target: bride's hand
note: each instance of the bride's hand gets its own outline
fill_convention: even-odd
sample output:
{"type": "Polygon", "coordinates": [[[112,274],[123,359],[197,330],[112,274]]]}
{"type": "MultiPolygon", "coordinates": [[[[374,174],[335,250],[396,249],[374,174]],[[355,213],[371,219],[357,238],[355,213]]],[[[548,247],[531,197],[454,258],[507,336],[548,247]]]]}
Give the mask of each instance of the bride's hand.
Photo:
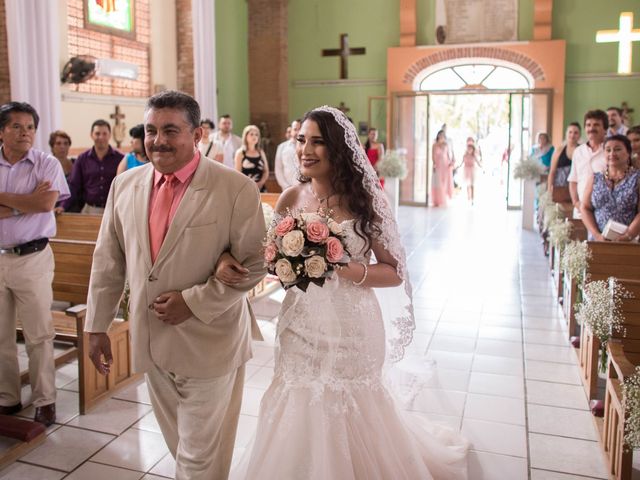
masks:
{"type": "Polygon", "coordinates": [[[347,265],[337,270],[337,274],[340,278],[347,279],[355,283],[361,281],[364,275],[365,269],[364,265],[359,262],[349,262],[347,265]]]}
{"type": "Polygon", "coordinates": [[[248,278],[249,270],[244,267],[228,252],[224,252],[220,257],[216,265],[215,273],[215,277],[224,284],[229,286],[233,286],[248,278]]]}

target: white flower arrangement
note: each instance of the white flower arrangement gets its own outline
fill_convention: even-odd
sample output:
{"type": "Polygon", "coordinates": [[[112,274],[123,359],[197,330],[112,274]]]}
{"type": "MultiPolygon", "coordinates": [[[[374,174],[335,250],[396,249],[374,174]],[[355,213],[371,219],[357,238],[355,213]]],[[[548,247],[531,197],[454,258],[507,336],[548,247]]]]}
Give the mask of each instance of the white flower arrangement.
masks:
{"type": "Polygon", "coordinates": [[[640,366],[636,366],[635,374],[629,377],[625,378],[622,384],[622,388],[623,402],[625,406],[626,416],[624,430],[625,433],[624,438],[627,447],[634,450],[640,448],[640,366]]]}
{"type": "Polygon", "coordinates": [[[382,159],[377,163],[376,168],[380,176],[386,178],[398,178],[402,180],[407,177],[408,172],[406,159],[404,149],[400,150],[388,150],[384,155],[382,159]]]}
{"type": "Polygon", "coordinates": [[[600,370],[605,372],[607,365],[606,345],[613,332],[625,334],[623,323],[624,319],[621,313],[621,302],[631,294],[621,286],[613,276],[607,280],[599,280],[586,283],[583,289],[583,300],[577,307],[576,317],[580,324],[589,328],[600,341],[600,370]]]}
{"type": "Polygon", "coordinates": [[[521,159],[521,161],[515,166],[513,175],[515,179],[532,180],[540,181],[540,176],[545,172],[543,165],[537,160],[531,157],[527,157],[526,159],[521,159]]]}
{"type": "Polygon", "coordinates": [[[557,204],[551,202],[548,203],[544,204],[543,217],[543,226],[545,231],[549,229],[550,225],[554,222],[560,219],[560,213],[557,204]]]}
{"type": "Polygon", "coordinates": [[[582,283],[584,274],[591,256],[591,252],[586,242],[573,241],[566,244],[562,257],[562,269],[570,278],[575,279],[578,286],[582,283]]]}
{"type": "Polygon", "coordinates": [[[548,228],[550,242],[556,247],[563,251],[570,239],[571,232],[573,228],[572,224],[564,220],[560,219],[557,219],[551,223],[548,228]]]}
{"type": "Polygon", "coordinates": [[[266,228],[270,227],[273,220],[274,213],[274,209],[271,206],[271,205],[263,202],[262,204],[263,214],[265,222],[266,228]]]}

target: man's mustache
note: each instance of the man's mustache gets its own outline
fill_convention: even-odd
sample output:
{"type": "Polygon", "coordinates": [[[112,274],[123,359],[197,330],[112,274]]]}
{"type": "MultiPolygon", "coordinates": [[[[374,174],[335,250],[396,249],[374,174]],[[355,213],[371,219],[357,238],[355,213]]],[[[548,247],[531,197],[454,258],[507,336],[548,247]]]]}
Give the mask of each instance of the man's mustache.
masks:
{"type": "Polygon", "coordinates": [[[168,146],[164,146],[160,145],[162,146],[153,146],[148,149],[151,152],[157,152],[168,153],[173,152],[176,150],[168,146]]]}

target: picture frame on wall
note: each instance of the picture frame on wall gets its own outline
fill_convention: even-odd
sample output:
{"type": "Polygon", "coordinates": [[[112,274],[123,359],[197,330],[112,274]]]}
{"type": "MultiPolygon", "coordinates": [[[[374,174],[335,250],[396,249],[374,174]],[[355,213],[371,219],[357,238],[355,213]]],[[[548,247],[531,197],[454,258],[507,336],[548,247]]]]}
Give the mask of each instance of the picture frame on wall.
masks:
{"type": "Polygon", "coordinates": [[[131,39],[135,39],[135,15],[134,8],[135,0],[83,0],[85,28],[131,39]]]}

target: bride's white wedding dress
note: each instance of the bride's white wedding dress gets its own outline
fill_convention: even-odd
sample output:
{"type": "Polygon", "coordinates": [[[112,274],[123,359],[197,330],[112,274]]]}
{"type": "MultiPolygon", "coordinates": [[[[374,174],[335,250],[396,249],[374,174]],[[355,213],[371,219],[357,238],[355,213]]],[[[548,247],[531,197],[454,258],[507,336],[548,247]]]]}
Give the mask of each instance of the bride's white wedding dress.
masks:
{"type": "MultiPolygon", "coordinates": [[[[262,400],[255,439],[232,472],[230,477],[267,480],[389,480],[456,479],[467,478],[466,455],[468,444],[458,433],[430,422],[420,415],[402,411],[383,383],[382,372],[385,359],[385,332],[380,306],[373,290],[336,277],[320,288],[312,283],[305,293],[295,287],[288,290],[279,316],[274,378],[262,400]]],[[[364,240],[355,234],[352,221],[342,222],[347,249],[355,261],[368,261],[364,240]]]]}

